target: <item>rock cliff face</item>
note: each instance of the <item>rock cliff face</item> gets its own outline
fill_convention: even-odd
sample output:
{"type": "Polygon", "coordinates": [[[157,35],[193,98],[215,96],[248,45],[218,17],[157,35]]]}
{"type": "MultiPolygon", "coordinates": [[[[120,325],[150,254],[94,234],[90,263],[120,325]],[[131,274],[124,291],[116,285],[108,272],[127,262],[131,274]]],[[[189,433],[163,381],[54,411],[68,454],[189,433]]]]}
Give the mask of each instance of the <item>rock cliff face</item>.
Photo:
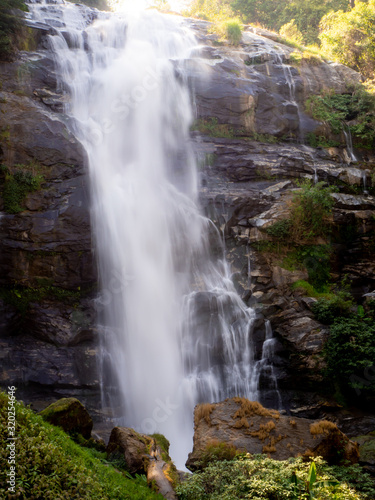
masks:
{"type": "MultiPolygon", "coordinates": [[[[374,242],[373,238],[375,198],[364,191],[363,178],[367,180],[366,188],[372,192],[371,178],[375,160],[368,152],[354,167],[345,146],[327,149],[316,149],[303,145],[303,136],[323,126],[306,114],[304,106],[307,97],[328,88],[344,93],[348,82],[358,83],[361,75],[340,65],[322,62],[312,64],[303,60],[298,67],[290,65],[292,50],[267,33],[249,29],[244,35],[242,45],[237,49],[217,44],[214,36],[207,33],[207,23],[186,20],[202,43],[202,48],[185,63],[188,82],[195,94],[197,117],[206,128],[204,133],[194,130],[192,139],[200,167],[202,207],[226,236],[227,252],[239,292],[245,301],[271,322],[278,341],[274,361],[286,407],[313,401],[321,380],[321,350],[327,335],[325,327],[313,319],[310,300],[290,288],[291,283],[307,277],[306,269],[295,271],[287,270],[275,255],[259,251],[259,243],[269,239],[263,229],[286,215],[298,178],[315,178],[340,185],[341,191],[335,194],[334,221],[339,236],[334,242],[333,280],[348,275],[358,296],[375,288],[374,242]],[[261,142],[273,136],[279,143],[261,142]],[[344,232],[348,225],[356,229],[350,234],[344,232]]],[[[89,188],[85,152],[71,131],[68,118],[63,112],[66,94],[57,88],[54,63],[45,40],[47,32],[43,26],[35,30],[36,52],[22,52],[17,62],[1,65],[0,120],[0,161],[8,169],[1,172],[0,267],[0,341],[2,364],[1,383],[24,387],[26,400],[41,396],[77,395],[92,411],[99,392],[96,364],[95,312],[94,307],[96,277],[89,212],[89,188]],[[44,177],[39,189],[26,195],[19,213],[7,213],[6,185],[17,170],[44,177]]]]}
{"type": "Polygon", "coordinates": [[[61,113],[65,96],[57,92],[54,63],[46,47],[45,30],[34,30],[34,37],[39,43],[37,53],[20,53],[20,58],[14,63],[1,65],[0,127],[1,135],[0,153],[3,169],[1,173],[0,266],[0,309],[1,313],[0,338],[2,361],[1,384],[18,386],[27,400],[46,395],[71,394],[93,399],[97,398],[98,388],[94,336],[94,311],[91,300],[96,282],[96,269],[92,254],[89,202],[89,186],[86,167],[86,155],[81,145],[70,131],[67,117],[61,113]],[[42,180],[38,189],[25,195],[20,203],[22,211],[11,208],[13,190],[18,186],[11,182],[17,172],[31,176],[41,176],[42,180]]]}

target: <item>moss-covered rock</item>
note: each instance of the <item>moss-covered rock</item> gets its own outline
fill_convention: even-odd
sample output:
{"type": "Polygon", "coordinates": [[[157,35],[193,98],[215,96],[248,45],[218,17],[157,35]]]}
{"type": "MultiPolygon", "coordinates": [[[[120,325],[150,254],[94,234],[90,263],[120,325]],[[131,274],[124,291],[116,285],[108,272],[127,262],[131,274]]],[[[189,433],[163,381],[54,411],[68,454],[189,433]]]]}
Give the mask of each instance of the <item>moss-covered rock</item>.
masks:
{"type": "Polygon", "coordinates": [[[52,424],[61,427],[66,432],[72,435],[79,434],[88,439],[90,438],[93,425],[92,419],[85,408],[77,398],[63,398],[50,405],[40,413],[44,420],[52,424]]]}

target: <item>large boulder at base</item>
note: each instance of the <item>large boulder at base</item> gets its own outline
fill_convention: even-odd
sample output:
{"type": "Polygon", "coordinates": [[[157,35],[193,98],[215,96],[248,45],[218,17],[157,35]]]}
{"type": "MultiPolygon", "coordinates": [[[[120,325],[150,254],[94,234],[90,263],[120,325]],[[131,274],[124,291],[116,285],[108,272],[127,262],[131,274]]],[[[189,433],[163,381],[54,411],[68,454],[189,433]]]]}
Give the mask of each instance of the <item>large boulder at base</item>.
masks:
{"type": "Polygon", "coordinates": [[[85,408],[77,398],[63,398],[48,406],[47,408],[40,412],[40,414],[47,422],[60,427],[69,434],[81,434],[84,438],[88,439],[90,438],[93,425],[92,419],[85,408]]]}
{"type": "Polygon", "coordinates": [[[347,460],[352,463],[356,463],[359,459],[358,444],[352,441],[338,429],[334,423],[327,421],[317,421],[301,418],[280,415],[278,411],[264,408],[260,403],[250,401],[244,398],[232,398],[216,404],[200,404],[196,406],[194,415],[195,427],[193,452],[189,456],[186,466],[193,471],[200,468],[200,463],[207,448],[214,443],[224,443],[241,451],[253,454],[267,454],[273,459],[282,460],[298,456],[311,457],[320,456],[331,464],[342,463],[347,460]]]}
{"type": "Polygon", "coordinates": [[[145,435],[137,432],[134,429],[121,427],[115,427],[111,433],[107,449],[107,454],[111,456],[120,455],[124,460],[128,471],[133,474],[146,474],[148,483],[167,500],[178,500],[174,490],[174,483],[178,473],[168,454],[169,444],[167,440],[161,436],[161,440],[154,437],[145,435]]]}

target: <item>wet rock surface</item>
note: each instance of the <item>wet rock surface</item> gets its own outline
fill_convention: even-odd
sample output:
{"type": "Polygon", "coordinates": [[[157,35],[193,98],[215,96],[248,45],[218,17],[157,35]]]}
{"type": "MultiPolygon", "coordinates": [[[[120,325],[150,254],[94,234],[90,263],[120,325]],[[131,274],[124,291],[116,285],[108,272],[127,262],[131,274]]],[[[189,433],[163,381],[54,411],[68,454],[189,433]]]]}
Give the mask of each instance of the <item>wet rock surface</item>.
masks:
{"type": "MultiPolygon", "coordinates": [[[[18,171],[43,178],[39,188],[23,197],[20,213],[5,213],[5,199],[0,195],[0,266],[1,310],[0,335],[2,365],[1,384],[6,386],[10,381],[20,389],[19,393],[26,403],[34,402],[36,408],[65,394],[76,395],[93,409],[98,408],[97,343],[94,329],[96,314],[94,304],[96,280],[96,266],[93,259],[86,152],[70,130],[69,117],[62,112],[67,101],[66,94],[57,86],[54,62],[48,48],[46,27],[38,27],[29,31],[36,52],[21,52],[16,62],[1,65],[2,85],[0,95],[0,162],[12,174],[18,171]]],[[[2,195],[6,179],[2,170],[0,182],[2,195]]]]}

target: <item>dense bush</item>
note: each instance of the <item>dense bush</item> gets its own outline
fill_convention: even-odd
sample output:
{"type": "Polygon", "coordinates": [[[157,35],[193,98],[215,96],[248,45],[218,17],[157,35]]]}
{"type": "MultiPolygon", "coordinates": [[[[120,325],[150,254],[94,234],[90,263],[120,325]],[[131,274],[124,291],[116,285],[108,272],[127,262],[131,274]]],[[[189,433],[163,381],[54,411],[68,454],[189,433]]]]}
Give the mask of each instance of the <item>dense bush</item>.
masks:
{"type": "Polygon", "coordinates": [[[320,23],[320,33],[319,37],[324,51],[333,58],[363,73],[366,77],[373,78],[375,67],[375,0],[368,0],[368,2],[356,1],[353,9],[347,12],[340,10],[336,12],[329,12],[323,17],[320,23]]]}
{"type": "Polygon", "coordinates": [[[303,36],[301,32],[299,30],[295,22],[295,19],[292,19],[292,20],[285,24],[281,27],[279,32],[282,37],[286,39],[301,45],[303,44],[303,36]]]}
{"type": "Polygon", "coordinates": [[[348,317],[340,317],[335,320],[330,328],[330,333],[324,351],[327,364],[327,376],[337,384],[343,394],[350,397],[355,395],[363,399],[369,396],[375,396],[375,378],[374,373],[375,369],[374,365],[375,355],[375,321],[372,317],[360,315],[352,315],[348,317]]]}
{"type": "Polygon", "coordinates": [[[375,94],[367,90],[365,86],[359,86],[351,88],[344,94],[336,94],[332,91],[323,94],[310,97],[306,102],[307,111],[317,120],[321,121],[328,124],[333,134],[339,135],[345,126],[346,122],[351,122],[349,127],[353,138],[353,142],[359,147],[363,147],[372,148],[375,140],[375,94]]]}
{"type": "Polygon", "coordinates": [[[314,185],[310,180],[304,180],[300,185],[300,189],[294,195],[290,209],[291,233],[293,240],[297,243],[301,243],[319,237],[326,237],[330,229],[331,225],[330,216],[334,201],[330,195],[332,191],[332,187],[324,187],[324,182],[320,182],[314,185]]]}
{"type": "Polygon", "coordinates": [[[154,494],[141,478],[134,480],[125,477],[107,463],[103,463],[106,455],[91,449],[82,448],[72,441],[70,437],[61,430],[46,423],[29,409],[17,403],[16,418],[16,468],[17,496],[12,495],[7,492],[8,450],[6,446],[8,436],[7,431],[7,412],[8,402],[7,397],[4,393],[0,393],[0,496],[3,500],[14,498],[37,500],[41,499],[46,500],[120,500],[137,499],[141,500],[164,499],[161,495],[154,494]]]}
{"type": "Polygon", "coordinates": [[[332,324],[337,318],[341,317],[345,317],[349,315],[352,307],[353,307],[353,301],[351,297],[345,292],[339,292],[336,294],[331,294],[331,296],[327,298],[325,297],[320,298],[316,303],[312,305],[312,310],[316,319],[324,324],[332,324]]]}
{"type": "MultiPolygon", "coordinates": [[[[306,499],[310,498],[306,483],[309,476],[310,463],[303,463],[301,458],[284,461],[276,461],[261,455],[254,455],[253,457],[247,456],[240,457],[232,461],[216,462],[208,465],[203,471],[188,478],[177,490],[180,500],[233,500],[240,499],[277,500],[306,499]],[[294,479],[294,473],[298,480],[296,485],[294,479]]],[[[341,500],[370,499],[375,498],[375,490],[372,482],[367,474],[361,474],[361,468],[353,466],[349,468],[329,467],[321,459],[316,459],[317,473],[317,480],[326,480],[327,483],[318,488],[314,488],[315,498],[319,500],[341,500]],[[334,486],[327,481],[337,480],[339,484],[334,486]],[[356,485],[351,486],[351,480],[356,485]]]]}

